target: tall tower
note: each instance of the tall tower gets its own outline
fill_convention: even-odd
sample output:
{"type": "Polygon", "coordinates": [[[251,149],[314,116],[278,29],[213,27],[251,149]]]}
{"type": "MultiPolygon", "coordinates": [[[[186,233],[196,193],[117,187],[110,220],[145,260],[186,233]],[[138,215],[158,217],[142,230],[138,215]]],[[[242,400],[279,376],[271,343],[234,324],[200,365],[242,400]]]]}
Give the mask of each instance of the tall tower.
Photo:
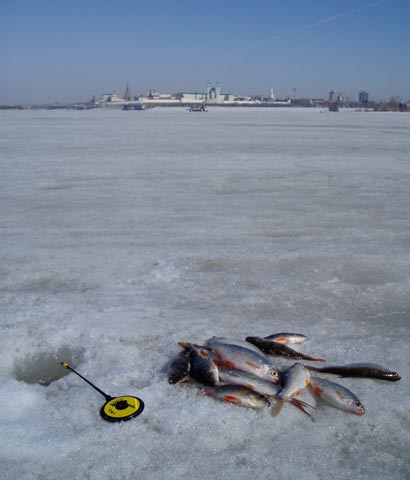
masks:
{"type": "Polygon", "coordinates": [[[359,92],[359,103],[362,104],[367,104],[369,101],[369,96],[368,92],[367,92],[363,90],[359,92]]]}
{"type": "Polygon", "coordinates": [[[216,84],[216,94],[218,98],[221,94],[221,85],[220,81],[217,81],[216,84]]]}
{"type": "Polygon", "coordinates": [[[126,90],[124,96],[124,100],[127,101],[132,101],[133,99],[132,93],[130,88],[129,86],[129,82],[127,82],[126,90]]]}

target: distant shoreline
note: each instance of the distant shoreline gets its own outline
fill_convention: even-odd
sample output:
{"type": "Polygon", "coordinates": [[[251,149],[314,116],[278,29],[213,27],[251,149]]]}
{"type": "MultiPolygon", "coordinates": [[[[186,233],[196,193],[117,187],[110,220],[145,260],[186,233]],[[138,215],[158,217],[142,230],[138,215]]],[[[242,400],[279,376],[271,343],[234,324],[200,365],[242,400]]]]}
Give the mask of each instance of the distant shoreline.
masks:
{"type": "MultiPolygon", "coordinates": [[[[0,111],[15,110],[74,110],[78,111],[93,110],[105,110],[103,109],[132,111],[137,110],[145,110],[155,108],[180,108],[188,109],[192,105],[188,103],[180,104],[154,103],[156,102],[149,103],[147,102],[143,104],[143,108],[137,108],[138,105],[128,107],[125,105],[102,105],[97,106],[86,103],[62,104],[32,104],[0,105],[0,111]]],[[[329,104],[319,105],[302,105],[296,104],[284,105],[274,104],[270,102],[262,102],[258,103],[238,103],[216,104],[203,104],[208,108],[214,107],[223,108],[259,108],[263,109],[272,108],[281,108],[292,109],[296,108],[321,109],[329,110],[329,104]]],[[[354,106],[340,106],[340,110],[354,110],[358,112],[410,112],[410,106],[406,104],[394,105],[381,104],[372,107],[354,106]]]]}

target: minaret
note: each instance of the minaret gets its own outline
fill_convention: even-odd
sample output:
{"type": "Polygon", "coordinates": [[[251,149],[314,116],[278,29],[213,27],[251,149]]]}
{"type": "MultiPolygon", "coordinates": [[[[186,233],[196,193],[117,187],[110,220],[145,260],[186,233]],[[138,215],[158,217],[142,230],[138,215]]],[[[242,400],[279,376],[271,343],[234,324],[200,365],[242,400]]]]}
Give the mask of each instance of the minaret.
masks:
{"type": "Polygon", "coordinates": [[[124,100],[127,101],[132,101],[133,99],[133,98],[130,87],[129,86],[129,82],[127,82],[126,90],[124,96],[124,100]]]}

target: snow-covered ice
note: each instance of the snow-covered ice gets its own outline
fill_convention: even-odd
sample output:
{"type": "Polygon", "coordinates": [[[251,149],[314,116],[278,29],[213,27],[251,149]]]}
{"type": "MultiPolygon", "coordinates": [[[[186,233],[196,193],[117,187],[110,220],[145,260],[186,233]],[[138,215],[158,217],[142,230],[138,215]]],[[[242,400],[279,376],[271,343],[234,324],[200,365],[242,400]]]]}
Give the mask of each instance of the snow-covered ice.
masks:
{"type": "Polygon", "coordinates": [[[410,475],[409,355],[410,315],[410,115],[396,113],[328,112],[312,109],[210,109],[206,114],[166,108],[139,112],[108,111],[0,111],[0,406],[0,470],[2,479],[174,479],[183,477],[241,479],[408,479],[410,475]],[[255,411],[228,405],[199,394],[193,386],[168,385],[162,366],[178,350],[177,341],[202,342],[213,335],[233,336],[264,335],[282,331],[300,332],[310,337],[302,351],[327,359],[328,363],[375,362],[398,371],[403,378],[398,384],[358,378],[339,381],[356,393],[367,410],[362,418],[319,405],[313,422],[288,405],[276,419],[267,411],[255,411]],[[105,399],[57,362],[66,360],[110,395],[138,395],[146,404],[141,416],[119,425],[103,421],[98,412],[105,399]]]}

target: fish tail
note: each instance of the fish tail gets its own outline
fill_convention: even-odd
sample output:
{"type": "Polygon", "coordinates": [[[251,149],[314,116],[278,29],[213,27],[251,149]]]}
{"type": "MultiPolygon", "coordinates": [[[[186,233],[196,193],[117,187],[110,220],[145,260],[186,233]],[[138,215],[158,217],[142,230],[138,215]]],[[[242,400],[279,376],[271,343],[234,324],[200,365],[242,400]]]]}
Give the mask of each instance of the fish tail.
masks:
{"type": "Polygon", "coordinates": [[[306,408],[310,408],[314,409],[316,408],[312,406],[303,401],[293,398],[291,398],[287,401],[297,408],[307,415],[313,420],[314,420],[312,416],[306,409],[306,408]]]}
{"type": "Polygon", "coordinates": [[[279,415],[285,403],[285,401],[283,400],[277,400],[277,401],[274,405],[272,409],[272,415],[275,416],[279,415]]]}

